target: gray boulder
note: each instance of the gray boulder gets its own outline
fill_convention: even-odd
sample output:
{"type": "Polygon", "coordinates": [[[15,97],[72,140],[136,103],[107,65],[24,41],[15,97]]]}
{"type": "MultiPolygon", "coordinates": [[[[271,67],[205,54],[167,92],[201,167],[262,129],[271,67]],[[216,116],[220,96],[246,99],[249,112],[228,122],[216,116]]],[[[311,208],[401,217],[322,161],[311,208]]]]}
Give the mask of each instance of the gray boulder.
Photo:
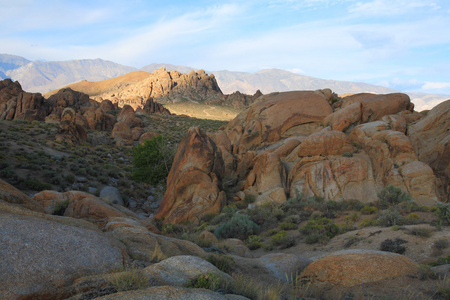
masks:
{"type": "Polygon", "coordinates": [[[124,205],[124,203],[119,191],[117,188],[110,186],[105,186],[100,192],[100,193],[99,197],[104,201],[109,204],[113,204],[124,205]]]}

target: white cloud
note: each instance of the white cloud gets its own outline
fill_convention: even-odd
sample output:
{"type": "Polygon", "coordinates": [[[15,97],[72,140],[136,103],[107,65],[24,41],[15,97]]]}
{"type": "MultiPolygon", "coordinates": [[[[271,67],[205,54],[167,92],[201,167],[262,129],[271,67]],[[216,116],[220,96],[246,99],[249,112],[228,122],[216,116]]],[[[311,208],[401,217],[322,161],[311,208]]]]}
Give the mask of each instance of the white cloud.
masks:
{"type": "Polygon", "coordinates": [[[388,0],[376,0],[368,2],[358,2],[350,7],[348,12],[352,13],[368,15],[391,15],[404,14],[412,10],[427,8],[433,9],[437,9],[440,7],[432,2],[424,0],[394,0],[396,1],[388,0]]]}
{"type": "Polygon", "coordinates": [[[427,82],[423,85],[422,89],[427,90],[434,90],[450,88],[450,82],[427,82]]]}

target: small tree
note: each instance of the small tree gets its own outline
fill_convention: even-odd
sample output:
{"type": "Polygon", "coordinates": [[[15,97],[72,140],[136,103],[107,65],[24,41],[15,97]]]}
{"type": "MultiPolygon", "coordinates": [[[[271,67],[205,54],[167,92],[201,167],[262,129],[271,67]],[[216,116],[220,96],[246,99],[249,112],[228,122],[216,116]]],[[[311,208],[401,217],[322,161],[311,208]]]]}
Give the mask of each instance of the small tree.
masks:
{"type": "Polygon", "coordinates": [[[406,193],[402,192],[403,191],[399,188],[392,185],[387,185],[381,192],[377,194],[379,200],[378,204],[380,208],[385,209],[391,206],[394,206],[402,202],[409,202],[412,200],[410,195],[406,193]]]}
{"type": "Polygon", "coordinates": [[[132,149],[134,171],[132,175],[134,180],[148,183],[156,185],[166,178],[171,168],[174,156],[174,149],[169,148],[167,141],[163,136],[160,135],[156,137],[145,141],[144,144],[140,144],[132,149]]]}

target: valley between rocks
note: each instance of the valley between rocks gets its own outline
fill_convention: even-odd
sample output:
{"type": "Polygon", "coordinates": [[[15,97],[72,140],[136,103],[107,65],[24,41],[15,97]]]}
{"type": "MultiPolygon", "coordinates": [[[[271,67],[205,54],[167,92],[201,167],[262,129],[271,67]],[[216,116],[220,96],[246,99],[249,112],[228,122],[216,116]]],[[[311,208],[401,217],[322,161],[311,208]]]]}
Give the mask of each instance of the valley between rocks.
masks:
{"type": "Polygon", "coordinates": [[[117,99],[106,99],[113,89],[102,83],[102,99],[67,87],[48,97],[23,91],[19,83],[4,79],[0,85],[0,299],[13,299],[448,299],[450,294],[449,258],[450,188],[450,99],[427,112],[416,112],[408,96],[403,94],[362,94],[340,97],[329,90],[287,92],[264,95],[222,95],[214,78],[202,73],[181,74],[160,70],[131,86],[114,84],[127,89],[114,90],[117,99]],[[162,180],[150,183],[136,177],[136,149],[160,138],[164,139],[164,149],[173,159],[170,170],[162,180]],[[231,122],[208,120],[173,114],[162,105],[164,101],[179,105],[183,110],[220,111],[238,114],[231,122]],[[183,97],[197,97],[198,106],[181,101],[183,97]],[[147,94],[148,90],[157,91],[159,96],[147,94]]]}

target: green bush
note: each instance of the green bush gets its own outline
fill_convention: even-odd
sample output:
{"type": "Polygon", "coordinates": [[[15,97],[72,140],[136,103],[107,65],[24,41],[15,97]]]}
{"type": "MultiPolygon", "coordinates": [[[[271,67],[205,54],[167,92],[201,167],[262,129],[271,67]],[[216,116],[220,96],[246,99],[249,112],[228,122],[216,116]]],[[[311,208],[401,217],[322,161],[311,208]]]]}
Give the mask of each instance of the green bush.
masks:
{"type": "Polygon", "coordinates": [[[304,234],[306,243],[310,244],[320,242],[325,242],[340,233],[340,227],[333,223],[330,219],[326,218],[316,219],[310,220],[307,224],[300,228],[300,232],[304,234]]]}
{"type": "Polygon", "coordinates": [[[65,211],[69,204],[69,200],[66,200],[58,202],[55,204],[55,208],[53,212],[53,215],[57,215],[62,216],[64,215],[65,211]]]}
{"type": "Polygon", "coordinates": [[[384,210],[379,213],[379,217],[377,219],[378,225],[388,227],[396,225],[401,225],[402,217],[402,216],[398,210],[394,208],[389,208],[391,209],[384,210]]]}
{"type": "Polygon", "coordinates": [[[399,188],[392,185],[387,185],[381,192],[377,194],[378,198],[379,198],[378,205],[381,209],[386,209],[386,208],[394,206],[403,202],[411,202],[411,197],[409,194],[405,193],[399,188]]]}
{"type": "Polygon", "coordinates": [[[256,235],[252,235],[247,238],[247,246],[250,250],[254,250],[262,247],[263,246],[262,241],[263,240],[261,236],[256,235]]]}
{"type": "Polygon", "coordinates": [[[215,291],[219,289],[221,284],[219,277],[209,272],[205,272],[207,273],[200,274],[197,278],[191,280],[187,285],[188,288],[200,288],[207,289],[215,291]]]}
{"type": "Polygon", "coordinates": [[[253,203],[255,202],[256,198],[257,197],[253,194],[251,194],[247,193],[246,195],[245,193],[244,202],[248,204],[253,203]]]}
{"type": "Polygon", "coordinates": [[[373,218],[367,218],[369,219],[364,219],[363,221],[359,223],[359,226],[363,228],[365,227],[374,226],[377,224],[377,220],[373,218]]]}
{"type": "Polygon", "coordinates": [[[208,256],[206,260],[212,264],[220,270],[226,273],[231,274],[234,269],[236,265],[234,259],[228,256],[221,254],[212,254],[208,256]]]}
{"type": "Polygon", "coordinates": [[[133,165],[134,169],[132,175],[133,179],[137,181],[144,182],[156,185],[166,178],[170,170],[173,161],[174,151],[168,147],[167,140],[162,136],[160,135],[152,139],[146,140],[144,144],[136,146],[132,151],[133,159],[133,165]]]}
{"type": "Polygon", "coordinates": [[[248,215],[242,214],[235,214],[229,221],[221,224],[216,228],[215,233],[216,237],[221,238],[238,238],[244,240],[249,236],[258,233],[260,229],[260,227],[250,219],[248,215]]]}
{"type": "Polygon", "coordinates": [[[279,228],[282,230],[292,230],[297,228],[297,225],[291,222],[283,222],[279,224],[279,228]]]}
{"type": "Polygon", "coordinates": [[[438,218],[440,223],[450,225],[450,203],[439,203],[435,212],[435,213],[438,218]]]}
{"type": "Polygon", "coordinates": [[[36,191],[49,190],[52,188],[52,185],[47,183],[43,183],[38,180],[34,179],[28,179],[24,181],[24,183],[25,187],[36,191]]]}
{"type": "Polygon", "coordinates": [[[374,206],[366,206],[368,205],[365,206],[359,211],[363,214],[367,215],[374,214],[378,212],[378,209],[374,206]]]}
{"type": "Polygon", "coordinates": [[[271,238],[272,246],[281,246],[281,248],[287,248],[291,247],[295,245],[295,239],[291,237],[288,237],[288,236],[286,231],[283,230],[279,232],[271,238]]]}
{"type": "Polygon", "coordinates": [[[414,228],[409,228],[406,232],[411,235],[414,235],[422,237],[426,237],[427,238],[432,236],[433,230],[429,228],[425,227],[418,227],[414,228]]]}

